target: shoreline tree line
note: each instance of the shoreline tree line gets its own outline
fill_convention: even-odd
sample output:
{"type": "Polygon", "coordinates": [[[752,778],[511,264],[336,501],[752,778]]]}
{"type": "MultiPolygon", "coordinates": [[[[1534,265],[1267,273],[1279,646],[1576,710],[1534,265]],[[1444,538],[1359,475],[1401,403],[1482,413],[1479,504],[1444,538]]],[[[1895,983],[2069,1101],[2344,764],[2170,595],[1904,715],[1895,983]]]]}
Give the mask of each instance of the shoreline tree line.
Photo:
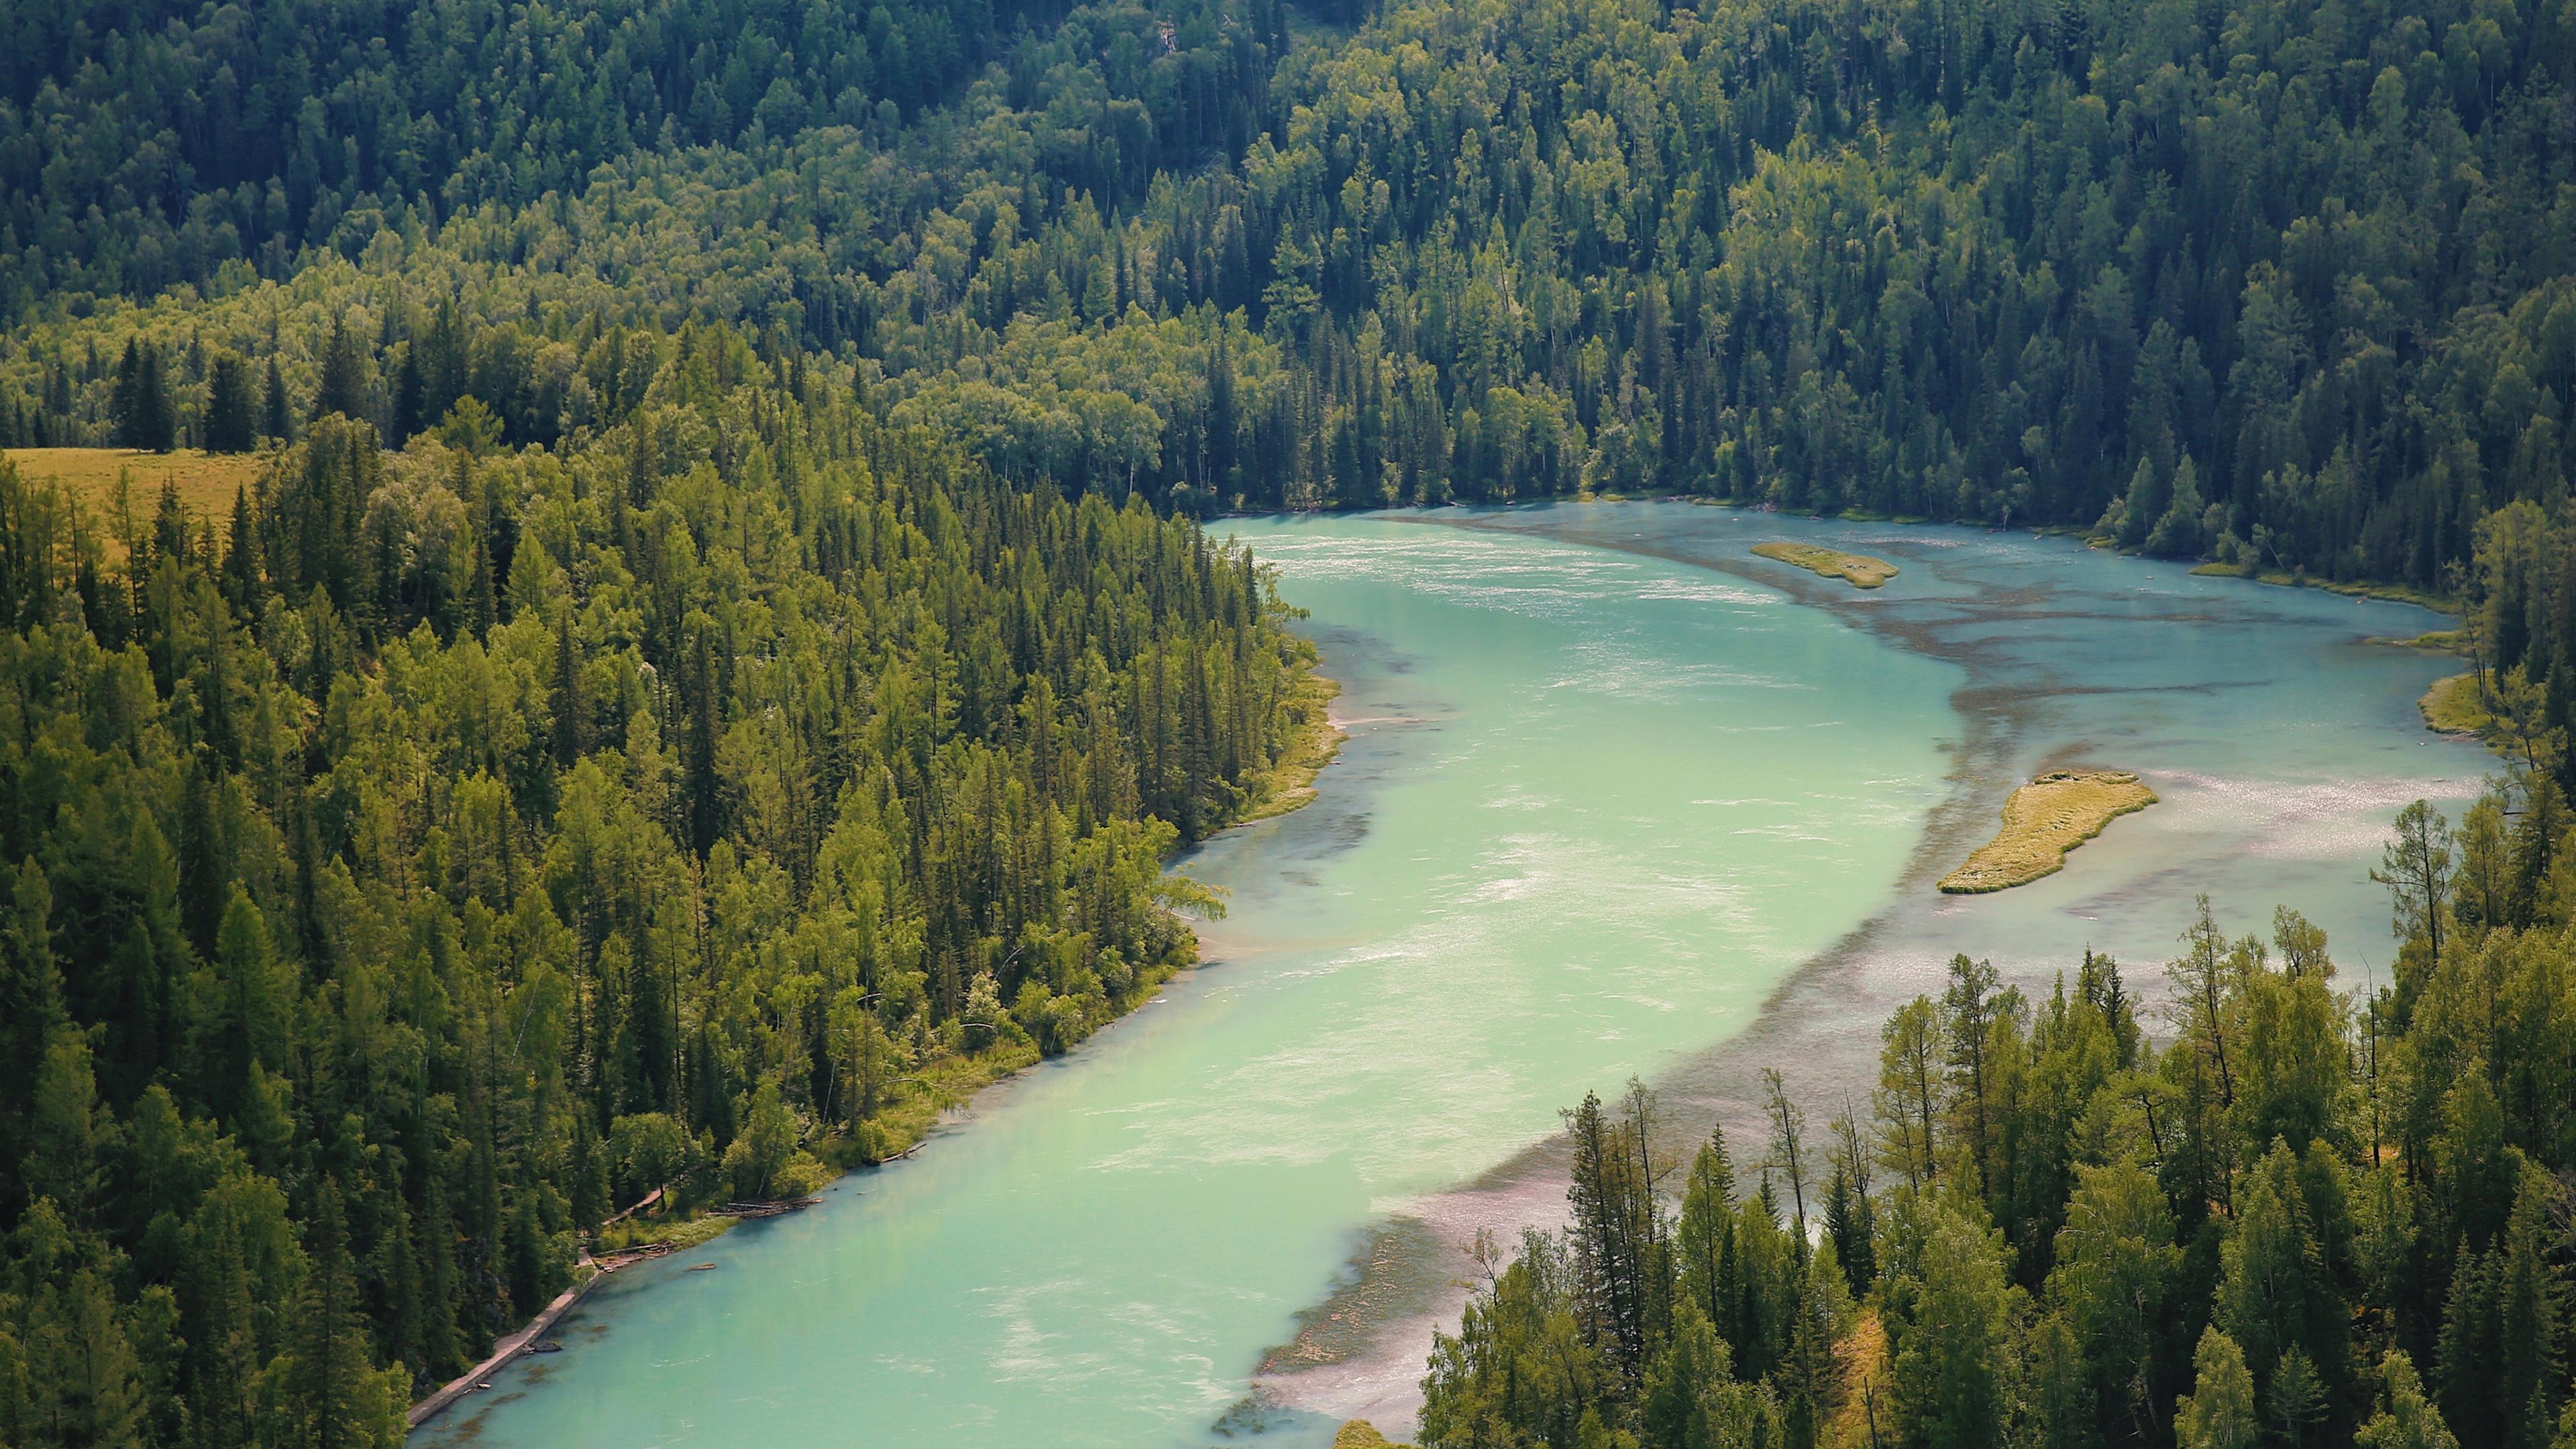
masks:
{"type": "Polygon", "coordinates": [[[2081,1449],[2363,1445],[2378,1449],[2557,1449],[2576,1440],[2569,1287],[2576,1270],[2576,1069],[2576,842],[2546,774],[2505,777],[2454,827],[2421,801],[2401,813],[2383,859],[2401,945],[2392,977],[2355,983],[2337,969],[2322,930],[2283,907],[2266,936],[2229,937],[2202,902],[2149,1005],[2110,959],[2090,953],[2041,997],[2002,982],[1989,964],[1957,956],[1940,993],[1908,1002],[1885,1021],[1877,1087],[1819,1131],[1766,1072],[1766,1139],[1675,1147],[1654,1095],[1636,1084],[1615,1104],[1590,1097],[1565,1115],[1574,1153],[1567,1228],[1475,1247],[1484,1274],[1455,1332],[1440,1335],[1427,1369],[1420,1441],[1431,1449],[2081,1449]]]}

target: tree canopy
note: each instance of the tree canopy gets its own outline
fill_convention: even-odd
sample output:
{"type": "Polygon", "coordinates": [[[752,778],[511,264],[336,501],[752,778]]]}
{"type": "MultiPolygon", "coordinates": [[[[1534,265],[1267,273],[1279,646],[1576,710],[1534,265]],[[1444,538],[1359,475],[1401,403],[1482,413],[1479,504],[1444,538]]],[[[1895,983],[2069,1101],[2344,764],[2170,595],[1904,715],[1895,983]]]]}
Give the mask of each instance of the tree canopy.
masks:
{"type": "Polygon", "coordinates": [[[878,423],[843,367],[696,326],[628,340],[638,394],[583,451],[490,450],[488,427],[384,453],[371,425],[330,412],[272,460],[221,531],[165,498],[145,531],[0,469],[0,1162],[0,1439],[14,1445],[396,1443],[412,1392],[459,1370],[570,1282],[584,1233],[662,1185],[683,1202],[795,1194],[833,1159],[866,1162],[908,1141],[945,1093],[1078,1042],[1194,954],[1180,910],[1208,903],[1163,862],[1255,801],[1299,719],[1309,659],[1249,556],[1144,508],[1009,484],[932,437],[878,423]]]}

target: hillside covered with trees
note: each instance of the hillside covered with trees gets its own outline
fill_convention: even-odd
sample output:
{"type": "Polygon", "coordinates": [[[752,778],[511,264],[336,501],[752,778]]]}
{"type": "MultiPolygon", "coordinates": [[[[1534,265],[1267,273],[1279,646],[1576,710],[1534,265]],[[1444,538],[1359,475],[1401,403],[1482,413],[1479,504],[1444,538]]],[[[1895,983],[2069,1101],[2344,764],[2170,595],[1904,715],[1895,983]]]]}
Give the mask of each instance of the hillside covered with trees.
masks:
{"type": "MultiPolygon", "coordinates": [[[[250,24],[243,12],[26,15],[0,111],[0,258],[12,257],[0,422],[17,441],[109,441],[125,344],[157,338],[181,423],[201,438],[222,352],[310,397],[345,326],[350,384],[395,436],[437,424],[449,398],[480,396],[514,442],[548,442],[594,419],[603,388],[574,331],[594,316],[670,330],[699,315],[844,357],[885,382],[875,406],[956,436],[1008,476],[1147,494],[1182,511],[1527,498],[1592,488],[2090,530],[2143,551],[2453,594],[2480,588],[2480,526],[2517,503],[2524,531],[2562,517],[2576,344],[2576,211],[2566,200],[2576,25],[2559,5],[1832,5],[1784,0],[1673,8],[1629,0],[1420,0],[1388,5],[1346,40],[1265,0],[1091,3],[1063,13],[895,5],[865,19],[760,4],[516,11],[478,1],[250,24]],[[296,116],[235,151],[212,119],[296,116]]],[[[2503,565],[2537,617],[2530,678],[2565,675],[2576,587],[2503,565]]]]}
{"type": "Polygon", "coordinates": [[[1144,996],[1195,948],[1176,911],[1209,904],[1162,870],[1167,854],[1257,802],[1297,720],[1307,660],[1248,558],[1143,508],[1012,485],[932,439],[878,423],[838,365],[700,326],[624,342],[637,391],[581,451],[494,450],[481,411],[395,455],[338,412],[314,421],[219,529],[139,498],[101,515],[0,465],[0,754],[0,1065],[0,1440],[13,1445],[389,1445],[415,1389],[458,1371],[572,1280],[580,1235],[664,1183],[689,1202],[794,1195],[826,1171],[810,1150],[872,1161],[990,1074],[1066,1048],[1144,996]]]}
{"type": "MultiPolygon", "coordinates": [[[[1595,1172],[1584,1232],[1629,1235],[1616,1310],[1597,1303],[1607,1239],[1532,1248],[1448,1349],[1428,1427],[1437,1443],[1709,1442],[1718,1422],[1814,1428],[1826,1338],[1867,1312],[1891,1349],[1888,1422],[1935,1443],[2052,1424],[2119,1442],[2179,1439],[2203,1344],[2287,1443],[2439,1404],[2463,1442],[2538,1443],[2566,1395],[2553,1276],[2513,1256],[2557,1205],[2564,805],[2575,694],[2576,9],[2508,0],[2158,0],[2136,4],[1404,0],[1288,7],[1275,0],[883,0],[864,8],[764,0],[109,2],[0,9],[0,443],[262,454],[261,485],[211,516],[154,497],[78,498],[0,472],[0,1233],[0,1441],[47,1445],[331,1445],[387,1439],[396,1407],[565,1282],[579,1232],[661,1180],[761,1196],[893,1143],[938,1091],[1080,1039],[1190,953],[1163,856],[1257,803],[1303,714],[1304,657],[1254,568],[1189,522],[1224,511],[1633,493],[2078,530],[2145,553],[2457,596],[2515,771],[2436,871],[2418,858],[2414,957],[2390,997],[2339,1006],[2306,942],[2194,941],[2209,1012],[2153,1048],[2099,964],[2048,1005],[1968,993],[1917,1013],[1916,1156],[1841,1132],[1842,1192],[1761,1203],[1719,1153],[1695,1166],[1678,1214],[1595,1172]],[[2084,1297],[2065,1225],[2099,1212],[2127,1294],[2117,1312],[2084,1297]],[[1699,1308],[1682,1244],[1725,1238],[1752,1264],[1699,1308]],[[1779,1227],[1842,1204],[1834,1258],[1779,1227]],[[2249,1241],[2306,1265],[2233,1289],[2249,1241]],[[1947,1395],[1995,1351],[2030,1375],[1947,1395]]],[[[1619,1112],[1577,1119],[1616,1169],[1619,1112]]]]}

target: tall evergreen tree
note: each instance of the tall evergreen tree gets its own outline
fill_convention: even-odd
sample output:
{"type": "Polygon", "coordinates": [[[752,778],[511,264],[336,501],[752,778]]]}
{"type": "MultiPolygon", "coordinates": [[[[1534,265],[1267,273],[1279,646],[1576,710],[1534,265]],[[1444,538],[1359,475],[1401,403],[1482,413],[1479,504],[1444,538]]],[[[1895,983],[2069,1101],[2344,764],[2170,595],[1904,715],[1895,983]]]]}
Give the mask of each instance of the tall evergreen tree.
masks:
{"type": "Polygon", "coordinates": [[[121,447],[165,453],[176,446],[176,419],[158,347],[147,341],[130,337],[116,371],[113,405],[117,442],[121,447]]]}
{"type": "Polygon", "coordinates": [[[320,358],[320,375],[310,415],[314,422],[335,414],[356,421],[369,421],[373,415],[368,399],[367,363],[363,341],[348,330],[345,318],[336,319],[320,358]]]}
{"type": "Polygon", "coordinates": [[[253,392],[247,362],[234,352],[217,352],[208,371],[208,396],[203,427],[203,438],[206,451],[220,453],[246,453],[256,448],[258,433],[257,405],[253,392]]]}
{"type": "Polygon", "coordinates": [[[291,406],[283,373],[277,358],[273,352],[268,359],[262,395],[259,431],[263,437],[279,443],[290,441],[293,435],[291,406]]]}

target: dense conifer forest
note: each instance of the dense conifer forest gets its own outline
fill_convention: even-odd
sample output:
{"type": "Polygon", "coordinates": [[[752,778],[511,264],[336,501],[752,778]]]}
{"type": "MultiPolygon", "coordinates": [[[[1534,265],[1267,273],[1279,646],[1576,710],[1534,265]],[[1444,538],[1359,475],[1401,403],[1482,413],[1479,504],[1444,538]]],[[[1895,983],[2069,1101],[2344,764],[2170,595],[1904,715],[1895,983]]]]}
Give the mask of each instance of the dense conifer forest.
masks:
{"type": "Polygon", "coordinates": [[[593,425],[612,390],[592,319],[662,327],[705,316],[846,359],[883,383],[873,406],[955,436],[1007,476],[1130,491],[1184,512],[1640,491],[2099,532],[2125,547],[2313,578],[2403,583],[2440,596],[2500,591],[2523,620],[2494,642],[2565,726],[2576,612],[2564,513],[2576,354],[2576,209],[2568,201],[2576,27],[2562,6],[2488,1],[2124,5],[1407,0],[1362,16],[1248,0],[1046,8],[665,3],[544,10],[450,0],[414,7],[20,7],[0,113],[0,430],[17,442],[160,441],[115,404],[136,338],[175,399],[170,436],[243,438],[213,393],[237,353],[228,400],[250,396],[271,359],[294,399],[341,387],[398,441],[476,395],[518,444],[593,425]]]}
{"type": "Polygon", "coordinates": [[[1195,946],[1175,912],[1211,905],[1162,863],[1256,799],[1295,726],[1307,658],[1248,558],[1144,507],[1011,485],[932,439],[879,423],[838,366],[695,326],[625,343],[636,394],[581,451],[496,451],[478,408],[397,455],[337,411],[312,422],[219,531],[164,497],[93,512],[0,466],[0,852],[11,862],[0,917],[0,1214],[12,1231],[0,1299],[0,1439],[12,1445],[333,1445],[395,1442],[412,1392],[459,1370],[571,1281],[582,1234],[664,1184],[689,1202],[796,1195],[841,1161],[870,1161],[990,1073],[1065,1049],[1152,990],[1195,946]]]}
{"type": "Polygon", "coordinates": [[[664,1182],[696,1200],[782,1196],[908,1139],[935,1101],[1098,1028],[1190,956],[1196,895],[1166,855],[1257,806],[1313,703],[1305,654],[1256,568],[1192,522],[1226,511],[1636,494],[2078,531],[2119,547],[2297,580],[2392,585],[2455,601],[2507,772],[2456,830],[2411,815],[2390,858],[2408,954],[2384,990],[2354,995],[2295,917],[2265,946],[2193,928],[2164,1021],[2096,960],[2047,1002],[2020,1000],[1971,966],[1892,1022],[1882,1099],[1818,1134],[1781,1099],[1770,1151],[1658,1160],[1647,1096],[1579,1110],[1575,1231],[1507,1258],[1433,1367],[1425,1436],[1438,1445],[1810,1443],[2552,1444],[2567,1399],[2569,865],[2564,841],[2576,680],[2576,8],[2540,0],[1873,0],[1335,0],[414,2],[112,0],[0,7],[0,447],[194,448],[258,460],[229,504],[0,476],[0,1443],[313,1446],[391,1442],[402,1406],[565,1285],[586,1231],[664,1182]]]}

